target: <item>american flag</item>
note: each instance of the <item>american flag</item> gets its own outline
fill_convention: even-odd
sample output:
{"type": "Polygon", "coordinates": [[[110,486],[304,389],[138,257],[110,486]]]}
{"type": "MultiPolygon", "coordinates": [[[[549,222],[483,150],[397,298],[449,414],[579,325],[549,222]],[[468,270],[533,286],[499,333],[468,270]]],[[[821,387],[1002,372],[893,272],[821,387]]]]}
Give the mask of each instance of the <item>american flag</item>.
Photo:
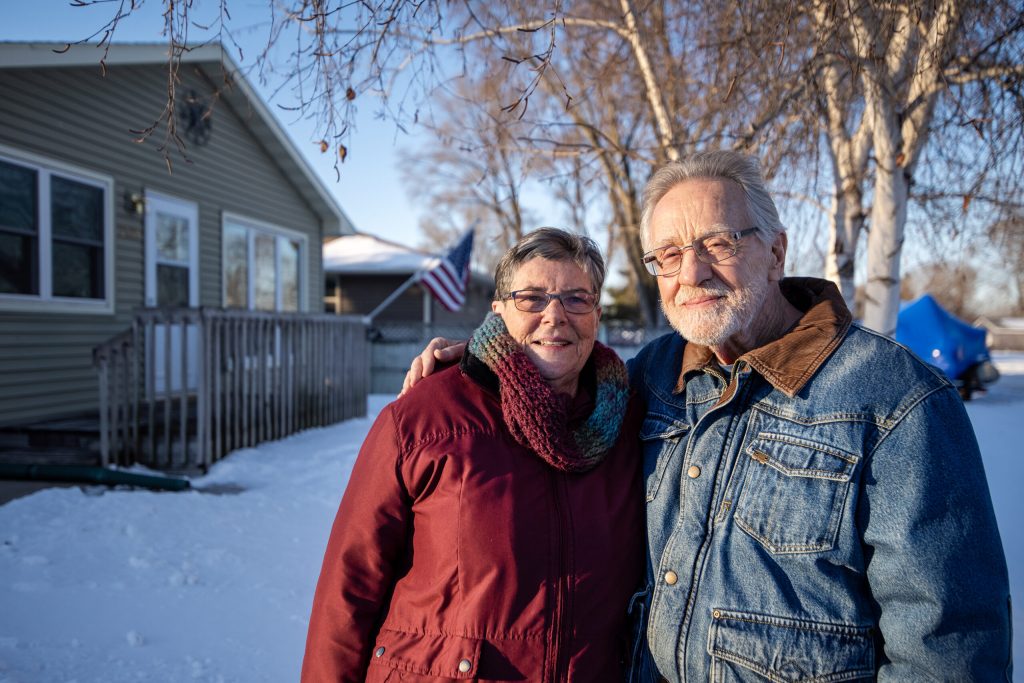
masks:
{"type": "Polygon", "coordinates": [[[471,228],[452,249],[421,275],[420,281],[447,310],[459,311],[465,302],[470,270],[470,258],[474,232],[471,228]]]}

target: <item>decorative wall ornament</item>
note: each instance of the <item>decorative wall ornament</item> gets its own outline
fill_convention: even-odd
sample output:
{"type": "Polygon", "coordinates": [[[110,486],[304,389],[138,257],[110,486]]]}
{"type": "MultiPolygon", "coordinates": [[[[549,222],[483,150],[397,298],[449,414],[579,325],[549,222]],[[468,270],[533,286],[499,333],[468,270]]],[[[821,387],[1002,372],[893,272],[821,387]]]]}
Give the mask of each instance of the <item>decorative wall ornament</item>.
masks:
{"type": "Polygon", "coordinates": [[[185,139],[199,147],[208,144],[212,131],[212,109],[208,104],[207,100],[191,89],[184,99],[180,101],[178,112],[179,124],[183,129],[185,139]]]}

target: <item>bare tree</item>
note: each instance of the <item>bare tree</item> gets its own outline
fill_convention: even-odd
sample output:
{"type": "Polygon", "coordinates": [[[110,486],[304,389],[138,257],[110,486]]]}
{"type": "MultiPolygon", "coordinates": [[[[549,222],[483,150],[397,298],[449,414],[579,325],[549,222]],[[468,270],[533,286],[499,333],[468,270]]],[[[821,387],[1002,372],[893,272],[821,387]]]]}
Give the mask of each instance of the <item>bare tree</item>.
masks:
{"type": "MultiPolygon", "coordinates": [[[[327,148],[343,161],[354,109],[367,93],[379,97],[382,112],[400,124],[427,119],[453,78],[496,79],[500,85],[460,94],[480,106],[485,118],[506,130],[465,145],[479,154],[493,146],[487,164],[502,192],[488,192],[486,184],[464,183],[510,235],[523,228],[513,177],[524,168],[542,169],[562,198],[599,204],[608,244],[620,244],[638,287],[645,321],[656,319],[656,288],[642,269],[637,227],[640,189],[653,166],[702,148],[727,146],[759,154],[769,175],[819,157],[819,138],[833,184],[827,272],[851,298],[857,240],[866,220],[869,230],[865,322],[886,333],[894,330],[902,249],[910,200],[925,195],[914,190],[919,166],[941,121],[946,139],[956,139],[954,122],[995,150],[1015,124],[1020,130],[1021,26],[1019,7],[1005,0],[980,5],[962,0],[915,0],[911,2],[813,0],[805,5],[778,2],[611,0],[539,5],[519,0],[491,3],[391,0],[332,5],[324,0],[286,0],[271,4],[271,39],[256,61],[260,74],[292,89],[301,110],[318,121],[327,148]]],[[[999,182],[1015,164],[991,164],[960,189],[966,205],[988,194],[1001,202],[1007,190],[999,182]]],[[[192,3],[187,0],[161,0],[184,21],[192,3]]],[[[438,201],[458,207],[457,196],[441,194],[438,201]]],[[[126,8],[123,4],[107,30],[114,31],[126,8]]],[[[584,215],[578,211],[569,213],[578,225],[584,215]]]]}
{"type": "Polygon", "coordinates": [[[527,180],[534,174],[535,156],[521,147],[516,133],[523,125],[517,118],[485,104],[496,100],[502,80],[466,74],[436,93],[430,119],[421,119],[421,124],[434,134],[436,143],[404,152],[402,156],[402,175],[409,194],[429,207],[430,211],[421,226],[430,248],[436,249],[475,224],[477,232],[473,257],[483,269],[493,270],[500,256],[530,228],[535,227],[532,215],[524,205],[522,195],[527,180]]]}
{"type": "MultiPolygon", "coordinates": [[[[869,326],[888,334],[894,332],[899,300],[900,263],[914,176],[946,97],[952,101],[945,106],[959,106],[950,85],[986,79],[1013,77],[1023,68],[1020,58],[992,57],[1005,45],[1019,43],[1020,21],[1007,7],[996,3],[982,9],[958,0],[904,3],[867,2],[852,4],[823,0],[815,4],[813,16],[822,38],[818,85],[825,103],[827,133],[834,167],[836,191],[830,275],[838,279],[848,297],[854,247],[865,217],[869,215],[868,260],[864,321],[869,326]],[[871,183],[871,212],[863,207],[869,179],[871,183]],[[983,20],[986,30],[970,32],[963,28],[983,20]]],[[[1020,117],[1000,120],[998,128],[1019,126],[1020,117]]]]}
{"type": "Polygon", "coordinates": [[[1009,278],[1016,290],[1016,304],[1014,313],[1018,315],[1024,314],[1024,211],[1020,211],[1005,219],[1000,220],[989,226],[987,233],[996,245],[1002,261],[1007,267],[1009,278]]]}
{"type": "Polygon", "coordinates": [[[943,308],[962,320],[967,321],[975,320],[980,312],[976,296],[978,288],[979,273],[975,267],[966,263],[955,264],[944,262],[933,262],[911,271],[901,281],[902,299],[914,299],[924,294],[931,294],[943,308]]]}

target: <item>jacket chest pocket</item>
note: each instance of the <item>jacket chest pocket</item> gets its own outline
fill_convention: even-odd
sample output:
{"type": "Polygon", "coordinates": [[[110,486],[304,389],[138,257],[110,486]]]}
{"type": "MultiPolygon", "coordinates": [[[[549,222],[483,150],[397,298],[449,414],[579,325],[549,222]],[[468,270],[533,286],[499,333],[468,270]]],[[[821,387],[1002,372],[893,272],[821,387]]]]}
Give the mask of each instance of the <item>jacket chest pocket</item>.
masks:
{"type": "Polygon", "coordinates": [[[834,548],[853,474],[860,456],[814,441],[784,434],[761,431],[747,446],[741,455],[747,458],[745,479],[735,508],[735,522],[771,552],[777,554],[821,552],[834,548]]]}
{"type": "Polygon", "coordinates": [[[682,451],[691,426],[687,423],[682,423],[654,414],[650,414],[645,418],[640,431],[644,457],[643,470],[647,502],[649,503],[656,499],[666,473],[672,461],[683,457],[682,451]]]}

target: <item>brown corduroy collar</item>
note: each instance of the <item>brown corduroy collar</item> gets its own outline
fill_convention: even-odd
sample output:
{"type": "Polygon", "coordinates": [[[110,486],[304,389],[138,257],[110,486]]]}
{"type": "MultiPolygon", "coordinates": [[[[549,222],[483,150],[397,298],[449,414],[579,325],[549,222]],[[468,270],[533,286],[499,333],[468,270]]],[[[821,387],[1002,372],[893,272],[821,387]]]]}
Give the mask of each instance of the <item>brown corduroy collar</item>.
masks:
{"type": "MultiPolygon", "coordinates": [[[[795,396],[809,379],[838,346],[852,323],[852,316],[835,284],[821,278],[783,278],[779,285],[783,294],[795,307],[804,312],[797,324],[779,339],[743,354],[738,360],[743,360],[763,376],[777,389],[791,398],[795,396]]],[[[675,389],[677,394],[682,392],[689,374],[717,364],[714,354],[708,347],[688,343],[684,349],[682,367],[675,389]]]]}

